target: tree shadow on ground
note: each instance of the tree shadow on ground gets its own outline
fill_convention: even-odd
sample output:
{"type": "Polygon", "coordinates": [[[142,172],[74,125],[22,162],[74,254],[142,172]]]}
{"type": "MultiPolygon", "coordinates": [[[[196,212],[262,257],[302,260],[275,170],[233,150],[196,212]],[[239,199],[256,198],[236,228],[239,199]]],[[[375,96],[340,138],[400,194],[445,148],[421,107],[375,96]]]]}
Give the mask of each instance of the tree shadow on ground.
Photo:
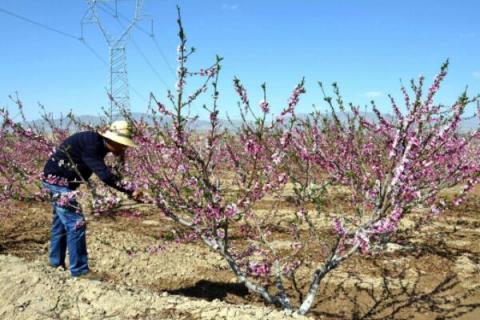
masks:
{"type": "Polygon", "coordinates": [[[425,319],[455,319],[467,315],[480,314],[480,285],[476,284],[468,288],[462,287],[461,282],[457,274],[450,272],[441,275],[437,273],[434,280],[432,275],[426,274],[417,268],[401,268],[384,267],[376,264],[381,274],[379,281],[375,284],[351,272],[346,279],[328,292],[324,289],[314,310],[309,314],[319,318],[346,319],[358,320],[363,319],[413,319],[420,315],[425,319]]]}
{"type": "Polygon", "coordinates": [[[205,280],[200,280],[194,285],[190,287],[183,288],[172,290],[166,291],[170,294],[180,295],[197,298],[204,299],[210,301],[217,299],[223,300],[229,295],[234,295],[240,297],[244,297],[250,294],[248,290],[243,284],[232,283],[216,282],[205,280]]]}

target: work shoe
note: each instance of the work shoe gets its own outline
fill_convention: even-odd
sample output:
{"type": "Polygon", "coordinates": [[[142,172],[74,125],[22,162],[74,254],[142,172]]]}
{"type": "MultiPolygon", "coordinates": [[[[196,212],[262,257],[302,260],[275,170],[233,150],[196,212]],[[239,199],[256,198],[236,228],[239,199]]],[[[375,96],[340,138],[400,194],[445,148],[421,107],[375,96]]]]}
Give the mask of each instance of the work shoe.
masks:
{"type": "Polygon", "coordinates": [[[105,274],[101,272],[90,271],[88,272],[75,277],[73,278],[80,279],[90,280],[97,281],[104,281],[105,277],[105,274]]]}
{"type": "Polygon", "coordinates": [[[49,267],[60,271],[64,271],[67,270],[65,265],[59,265],[57,266],[50,263],[48,263],[48,265],[49,267]]]}

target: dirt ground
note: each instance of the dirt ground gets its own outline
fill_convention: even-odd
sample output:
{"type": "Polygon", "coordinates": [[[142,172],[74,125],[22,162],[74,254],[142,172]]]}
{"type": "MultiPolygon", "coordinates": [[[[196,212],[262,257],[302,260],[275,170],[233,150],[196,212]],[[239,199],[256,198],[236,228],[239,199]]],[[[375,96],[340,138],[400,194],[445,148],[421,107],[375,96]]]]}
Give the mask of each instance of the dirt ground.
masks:
{"type": "MultiPolygon", "coordinates": [[[[134,218],[120,217],[88,217],[87,238],[91,269],[103,273],[104,281],[72,280],[67,271],[53,270],[46,266],[51,212],[49,204],[12,202],[0,215],[0,318],[7,319],[187,319],[288,319],[288,315],[268,306],[238,283],[226,263],[199,243],[175,243],[172,239],[172,223],[153,211],[134,218]]],[[[476,190],[464,205],[444,213],[432,223],[413,233],[400,235],[395,243],[389,243],[383,254],[357,255],[329,274],[322,284],[315,304],[308,316],[319,319],[480,319],[480,207],[480,190],[476,190]]],[[[298,286],[303,290],[308,284],[308,270],[300,269],[298,286]]],[[[280,211],[278,225],[285,223],[280,211]]],[[[280,236],[276,245],[282,245],[280,236]]],[[[285,208],[285,215],[292,214],[285,208]]]]}

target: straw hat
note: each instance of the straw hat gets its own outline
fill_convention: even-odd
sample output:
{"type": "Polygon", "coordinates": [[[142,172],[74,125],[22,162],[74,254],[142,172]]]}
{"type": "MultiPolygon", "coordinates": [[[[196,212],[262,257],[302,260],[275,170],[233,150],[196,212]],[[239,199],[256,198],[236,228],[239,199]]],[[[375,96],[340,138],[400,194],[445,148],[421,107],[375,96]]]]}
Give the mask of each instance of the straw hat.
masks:
{"type": "Polygon", "coordinates": [[[100,135],[108,139],[123,145],[127,146],[132,147],[136,146],[132,139],[132,128],[130,124],[126,121],[122,120],[117,120],[119,121],[114,121],[106,131],[100,133],[100,135]]]}

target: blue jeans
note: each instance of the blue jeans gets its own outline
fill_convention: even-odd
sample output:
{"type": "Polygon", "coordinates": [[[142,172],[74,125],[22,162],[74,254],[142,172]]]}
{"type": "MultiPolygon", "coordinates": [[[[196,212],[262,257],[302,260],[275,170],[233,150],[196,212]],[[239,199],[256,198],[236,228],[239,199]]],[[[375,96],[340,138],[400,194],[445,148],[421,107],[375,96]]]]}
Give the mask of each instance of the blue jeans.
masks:
{"type": "Polygon", "coordinates": [[[67,187],[49,184],[43,181],[44,188],[48,189],[52,196],[53,216],[51,231],[51,240],[49,254],[49,261],[52,266],[56,267],[61,266],[65,266],[65,259],[67,247],[69,255],[70,269],[72,276],[78,276],[89,272],[88,263],[88,259],[86,243],[86,228],[85,219],[79,205],[75,199],[71,199],[67,204],[58,202],[58,197],[72,191],[67,187]]]}

